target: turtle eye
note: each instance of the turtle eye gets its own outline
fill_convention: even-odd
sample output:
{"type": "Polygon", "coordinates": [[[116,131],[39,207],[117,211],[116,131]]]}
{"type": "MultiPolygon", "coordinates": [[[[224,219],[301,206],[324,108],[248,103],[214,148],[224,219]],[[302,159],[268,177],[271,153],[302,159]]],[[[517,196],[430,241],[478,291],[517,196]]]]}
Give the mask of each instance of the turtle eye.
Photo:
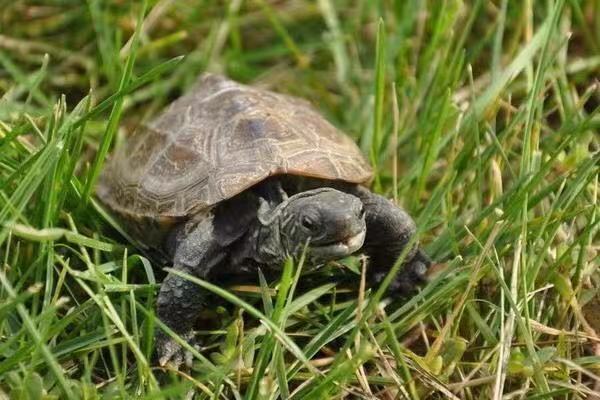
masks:
{"type": "Polygon", "coordinates": [[[314,229],[316,225],[314,221],[309,217],[307,216],[303,216],[301,222],[302,226],[307,229],[309,230],[313,230],[314,229]]]}

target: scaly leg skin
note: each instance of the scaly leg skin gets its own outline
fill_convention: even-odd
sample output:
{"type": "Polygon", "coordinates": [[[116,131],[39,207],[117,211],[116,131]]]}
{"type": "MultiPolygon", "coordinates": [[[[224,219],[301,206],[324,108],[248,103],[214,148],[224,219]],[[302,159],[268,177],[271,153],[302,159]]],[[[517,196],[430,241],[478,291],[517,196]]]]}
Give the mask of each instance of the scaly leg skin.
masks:
{"type": "MultiPolygon", "coordinates": [[[[385,198],[361,187],[355,187],[348,191],[362,199],[365,208],[367,231],[363,250],[369,257],[369,280],[371,284],[377,285],[381,283],[404,249],[416,231],[416,226],[413,220],[404,210],[385,198]]],[[[402,297],[413,293],[418,285],[425,282],[425,275],[431,263],[428,257],[416,245],[409,251],[405,258],[404,265],[388,289],[388,293],[394,297],[402,297]]]]}
{"type": "MultiPolygon", "coordinates": [[[[193,343],[193,333],[192,329],[193,321],[202,307],[204,295],[204,290],[197,285],[185,279],[170,273],[162,283],[159,296],[157,300],[157,311],[159,319],[171,329],[189,343],[193,343]]],[[[156,332],[155,342],[157,351],[158,362],[162,367],[169,363],[176,369],[190,357],[180,345],[168,334],[159,328],[156,332]]],[[[179,267],[184,272],[191,273],[179,267]]]]}
{"type": "MultiPolygon", "coordinates": [[[[210,273],[225,257],[224,249],[217,241],[213,229],[212,218],[208,218],[196,224],[190,223],[177,230],[172,240],[174,248],[174,268],[202,279],[208,279],[210,273]]],[[[193,340],[193,324],[202,307],[205,291],[199,286],[171,272],[162,283],[157,302],[157,310],[158,318],[172,330],[189,343],[193,340]]],[[[156,345],[157,357],[160,365],[165,366],[168,362],[176,369],[184,362],[191,364],[191,356],[172,337],[159,328],[156,333],[156,345]]]]}

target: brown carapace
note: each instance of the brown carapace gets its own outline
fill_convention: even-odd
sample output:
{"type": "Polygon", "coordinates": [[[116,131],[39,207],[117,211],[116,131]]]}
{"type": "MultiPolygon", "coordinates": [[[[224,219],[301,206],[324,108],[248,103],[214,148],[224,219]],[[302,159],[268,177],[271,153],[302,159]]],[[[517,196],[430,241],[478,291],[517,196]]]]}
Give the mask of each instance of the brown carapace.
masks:
{"type": "Polygon", "coordinates": [[[189,92],[175,101],[157,118],[139,128],[126,145],[121,147],[106,167],[98,185],[97,194],[103,202],[123,216],[137,220],[143,217],[159,220],[167,220],[171,217],[185,217],[197,213],[237,194],[273,175],[289,174],[362,184],[368,182],[372,176],[371,167],[355,143],[320,115],[307,101],[238,83],[218,75],[204,74],[189,92]]]}

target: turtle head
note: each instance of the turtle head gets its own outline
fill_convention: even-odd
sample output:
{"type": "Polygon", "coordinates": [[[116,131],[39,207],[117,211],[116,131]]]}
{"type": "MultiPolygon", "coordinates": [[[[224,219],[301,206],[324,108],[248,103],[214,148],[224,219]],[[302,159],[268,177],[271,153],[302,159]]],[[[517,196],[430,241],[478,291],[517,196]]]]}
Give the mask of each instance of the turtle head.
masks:
{"type": "Polygon", "coordinates": [[[365,215],[362,202],[358,197],[330,188],[321,188],[298,193],[290,197],[280,205],[272,215],[277,221],[280,245],[286,250],[287,254],[297,257],[302,253],[307,242],[310,256],[316,261],[322,262],[342,258],[350,255],[362,247],[366,233],[365,215]]]}

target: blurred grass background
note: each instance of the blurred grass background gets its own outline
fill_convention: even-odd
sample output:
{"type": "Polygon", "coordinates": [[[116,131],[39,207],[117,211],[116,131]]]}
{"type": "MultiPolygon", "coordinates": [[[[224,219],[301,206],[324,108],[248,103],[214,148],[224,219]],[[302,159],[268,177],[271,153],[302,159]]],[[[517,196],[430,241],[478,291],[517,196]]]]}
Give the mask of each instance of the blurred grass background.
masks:
{"type": "Polygon", "coordinates": [[[87,0],[0,1],[0,398],[30,399],[51,398],[347,399],[444,398],[479,399],[592,399],[600,390],[600,289],[598,225],[600,2],[593,0],[493,0],[368,1],[168,0],[141,2],[87,0]],[[438,262],[429,284],[409,301],[389,304],[380,293],[360,293],[334,283],[340,275],[359,281],[361,270],[357,260],[346,260],[347,269],[333,265],[301,278],[302,262],[288,264],[281,280],[226,292],[211,287],[221,302],[206,313],[207,326],[201,327],[202,344],[190,371],[161,371],[151,363],[154,300],[161,274],[93,198],[94,182],[109,151],[137,126],[187,89],[203,70],[222,73],[240,81],[309,99],[328,119],[357,140],[377,171],[373,189],[401,203],[418,221],[426,251],[438,262]]]}

